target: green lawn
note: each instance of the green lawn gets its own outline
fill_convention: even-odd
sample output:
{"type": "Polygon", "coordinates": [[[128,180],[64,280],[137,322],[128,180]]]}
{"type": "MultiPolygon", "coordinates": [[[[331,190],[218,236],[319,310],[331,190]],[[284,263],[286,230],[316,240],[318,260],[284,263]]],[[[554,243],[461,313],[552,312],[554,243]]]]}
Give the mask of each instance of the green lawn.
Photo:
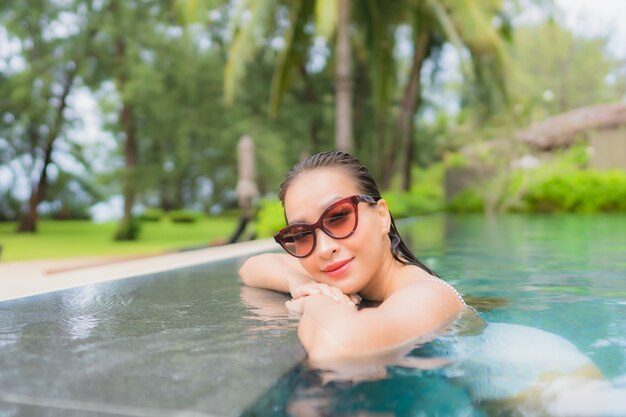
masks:
{"type": "Polygon", "coordinates": [[[150,254],[183,248],[209,244],[226,239],[233,233],[238,219],[231,217],[219,218],[206,218],[190,224],[174,223],[167,220],[143,223],[139,240],[132,242],[117,242],[112,239],[117,224],[113,222],[109,223],[95,224],[89,221],[59,221],[43,220],[38,223],[38,234],[16,234],[16,223],[0,223],[0,243],[2,250],[0,262],[40,259],[67,258],[85,256],[150,254]]]}

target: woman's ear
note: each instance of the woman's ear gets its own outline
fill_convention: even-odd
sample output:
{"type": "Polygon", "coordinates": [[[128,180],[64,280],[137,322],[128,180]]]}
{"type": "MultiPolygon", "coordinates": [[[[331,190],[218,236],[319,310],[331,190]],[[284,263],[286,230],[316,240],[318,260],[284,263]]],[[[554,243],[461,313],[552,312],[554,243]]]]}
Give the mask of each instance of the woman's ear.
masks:
{"type": "Polygon", "coordinates": [[[377,202],[377,213],[381,220],[381,223],[384,233],[387,234],[390,232],[391,224],[391,217],[388,206],[387,201],[381,198],[377,202]]]}

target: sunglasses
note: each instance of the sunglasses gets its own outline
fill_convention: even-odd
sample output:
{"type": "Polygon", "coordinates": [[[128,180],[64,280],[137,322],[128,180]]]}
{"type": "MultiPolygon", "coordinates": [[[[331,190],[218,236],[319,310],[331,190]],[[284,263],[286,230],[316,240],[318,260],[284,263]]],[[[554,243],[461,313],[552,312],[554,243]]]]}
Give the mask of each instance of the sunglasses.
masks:
{"type": "Polygon", "coordinates": [[[296,223],[288,226],[282,229],[274,235],[275,241],[292,256],[299,258],[303,258],[309,256],[314,250],[316,246],[316,229],[320,229],[329,236],[335,239],[343,239],[347,238],[353,234],[358,224],[358,202],[364,202],[370,204],[375,204],[377,200],[372,197],[363,195],[356,195],[344,198],[334,203],[327,208],[316,222],[312,224],[300,223],[296,223]]]}

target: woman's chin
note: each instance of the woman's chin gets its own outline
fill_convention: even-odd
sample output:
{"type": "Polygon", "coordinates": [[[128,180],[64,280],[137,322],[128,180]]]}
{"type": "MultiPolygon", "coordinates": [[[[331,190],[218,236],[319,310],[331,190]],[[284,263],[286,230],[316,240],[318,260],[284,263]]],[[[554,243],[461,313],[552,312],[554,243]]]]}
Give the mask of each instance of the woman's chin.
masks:
{"type": "Polygon", "coordinates": [[[337,283],[336,287],[337,287],[345,294],[356,294],[362,289],[361,286],[357,285],[356,283],[347,281],[348,282],[345,282],[337,283]]]}
{"type": "Polygon", "coordinates": [[[345,294],[356,294],[362,289],[362,285],[359,284],[353,277],[347,276],[337,280],[333,279],[329,279],[325,275],[319,278],[315,278],[316,281],[322,283],[338,288],[345,294]]]}

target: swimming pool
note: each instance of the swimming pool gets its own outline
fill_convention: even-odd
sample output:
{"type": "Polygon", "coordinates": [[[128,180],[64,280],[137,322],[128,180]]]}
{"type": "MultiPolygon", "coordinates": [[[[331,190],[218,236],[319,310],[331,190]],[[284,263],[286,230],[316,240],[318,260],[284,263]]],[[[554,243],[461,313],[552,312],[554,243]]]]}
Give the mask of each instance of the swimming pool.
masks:
{"type": "MultiPolygon", "coordinates": [[[[325,380],[322,370],[309,368],[294,331],[298,319],[287,314],[282,305],[287,296],[241,286],[236,276],[239,258],[130,279],[85,286],[0,303],[0,416],[56,416],[115,415],[125,416],[298,415],[484,415],[462,385],[452,382],[444,367],[431,370],[389,365],[383,378],[366,377],[359,381],[325,380]]],[[[564,337],[595,362],[612,384],[626,384],[626,216],[506,216],[490,218],[479,216],[432,216],[401,224],[402,232],[419,257],[460,290],[481,312],[481,316],[491,322],[506,322],[536,327],[564,337]]]]}

